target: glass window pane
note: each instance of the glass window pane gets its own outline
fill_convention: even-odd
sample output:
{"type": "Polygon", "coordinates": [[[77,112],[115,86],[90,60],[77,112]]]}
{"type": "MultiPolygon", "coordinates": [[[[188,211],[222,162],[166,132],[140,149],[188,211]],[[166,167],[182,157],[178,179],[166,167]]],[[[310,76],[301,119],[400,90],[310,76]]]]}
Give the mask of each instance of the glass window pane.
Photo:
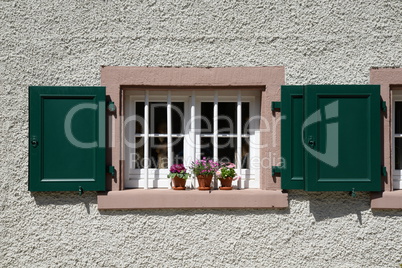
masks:
{"type": "Polygon", "coordinates": [[[241,161],[241,168],[245,169],[249,169],[250,163],[249,151],[250,147],[249,140],[248,138],[242,138],[242,144],[241,161]]]}
{"type": "Polygon", "coordinates": [[[137,137],[136,140],[135,149],[135,153],[131,154],[130,157],[130,169],[135,168],[135,169],[139,169],[144,168],[144,142],[143,144],[144,139],[141,137],[137,137]]]}
{"type": "Polygon", "coordinates": [[[249,132],[250,126],[248,121],[250,117],[250,111],[249,113],[250,107],[248,106],[250,106],[248,102],[242,102],[242,115],[241,113],[242,119],[242,134],[249,134],[249,132]]]}
{"type": "Polygon", "coordinates": [[[232,134],[236,133],[237,129],[237,103],[235,102],[220,102],[218,105],[218,133],[223,134],[232,134]]]}
{"type": "MultiPolygon", "coordinates": [[[[236,164],[240,161],[237,161],[237,139],[235,138],[218,138],[218,158],[220,162],[229,163],[234,163],[236,164]]],[[[242,138],[241,157],[241,162],[240,160],[241,168],[246,169],[250,168],[249,167],[249,150],[250,144],[249,146],[248,138],[242,138]]]]}
{"type": "Polygon", "coordinates": [[[213,157],[213,138],[211,137],[204,137],[202,138],[201,139],[201,158],[205,157],[208,158],[212,159],[213,157]]]}
{"type": "Polygon", "coordinates": [[[149,139],[150,145],[150,168],[153,168],[164,169],[168,168],[167,142],[167,138],[165,137],[158,137],[156,138],[151,138],[149,139]]]}
{"type": "Polygon", "coordinates": [[[163,134],[167,134],[167,103],[159,102],[151,102],[150,105],[150,120],[149,125],[150,123],[150,129],[149,133],[163,134]]]}
{"type": "Polygon", "coordinates": [[[172,133],[175,134],[184,134],[184,102],[172,102],[171,109],[172,116],[171,120],[172,124],[172,133]]]}
{"type": "Polygon", "coordinates": [[[212,102],[202,102],[201,105],[201,117],[202,115],[201,122],[201,133],[212,133],[213,131],[213,115],[214,103],[212,102]]]}
{"type": "Polygon", "coordinates": [[[236,143],[237,138],[218,138],[218,158],[220,162],[229,163],[235,163],[236,143]]]}
{"type": "Polygon", "coordinates": [[[138,134],[142,134],[144,129],[144,109],[145,103],[143,102],[136,102],[135,111],[137,116],[136,119],[135,133],[138,134]]]}
{"type": "Polygon", "coordinates": [[[402,138],[395,138],[395,169],[402,169],[402,138]]]}
{"type": "Polygon", "coordinates": [[[395,102],[395,134],[402,134],[402,102],[395,102]]]}
{"type": "Polygon", "coordinates": [[[183,160],[184,156],[183,151],[183,144],[184,138],[175,138],[173,139],[172,140],[172,147],[173,155],[172,153],[173,160],[173,164],[183,164],[183,160]]]}

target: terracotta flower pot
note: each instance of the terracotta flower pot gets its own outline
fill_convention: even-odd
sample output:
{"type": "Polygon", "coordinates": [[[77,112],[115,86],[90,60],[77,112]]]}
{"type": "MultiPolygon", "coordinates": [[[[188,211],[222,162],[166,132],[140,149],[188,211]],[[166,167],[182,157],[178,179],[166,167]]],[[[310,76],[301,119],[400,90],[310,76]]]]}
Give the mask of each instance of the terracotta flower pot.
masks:
{"type": "Polygon", "coordinates": [[[228,177],[224,179],[222,179],[224,178],[220,179],[221,185],[222,186],[218,188],[221,190],[232,190],[232,183],[233,179],[232,177],[228,177]]]}
{"type": "Polygon", "coordinates": [[[199,186],[198,189],[201,190],[209,190],[212,188],[210,187],[213,175],[198,175],[197,177],[199,186]]]}
{"type": "Polygon", "coordinates": [[[186,184],[186,180],[178,177],[176,175],[172,180],[172,184],[174,185],[171,187],[175,190],[184,190],[186,189],[185,184],[186,184]]]}

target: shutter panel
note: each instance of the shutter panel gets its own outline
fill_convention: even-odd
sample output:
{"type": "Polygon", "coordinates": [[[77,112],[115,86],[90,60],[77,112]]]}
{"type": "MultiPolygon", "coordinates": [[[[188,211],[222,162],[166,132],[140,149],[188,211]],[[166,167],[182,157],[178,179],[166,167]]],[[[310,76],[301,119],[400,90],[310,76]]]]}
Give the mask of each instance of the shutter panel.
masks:
{"type": "Polygon", "coordinates": [[[381,191],[380,179],[381,174],[380,149],[380,86],[376,85],[312,85],[305,88],[305,105],[304,142],[306,146],[305,163],[306,190],[311,191],[381,191]]]}
{"type": "Polygon", "coordinates": [[[29,92],[29,191],[81,191],[105,191],[105,186],[105,103],[105,87],[53,87],[31,86],[29,92]]]}
{"type": "Polygon", "coordinates": [[[284,165],[281,170],[281,185],[282,189],[304,189],[304,149],[302,143],[302,138],[301,127],[304,121],[303,110],[303,86],[281,86],[281,93],[281,153],[284,160],[284,165]]]}
{"type": "Polygon", "coordinates": [[[379,85],[309,85],[307,86],[282,86],[281,95],[281,111],[283,117],[281,121],[281,141],[282,155],[285,163],[281,173],[282,189],[304,189],[308,191],[381,191],[381,167],[380,120],[381,102],[379,85]]]}

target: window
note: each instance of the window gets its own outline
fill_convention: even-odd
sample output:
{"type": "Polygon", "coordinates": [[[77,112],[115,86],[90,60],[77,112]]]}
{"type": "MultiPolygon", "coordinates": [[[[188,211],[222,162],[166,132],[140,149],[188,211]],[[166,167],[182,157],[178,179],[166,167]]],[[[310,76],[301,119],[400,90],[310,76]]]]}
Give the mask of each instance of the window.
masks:
{"type": "Polygon", "coordinates": [[[393,90],[392,94],[393,100],[393,104],[392,109],[393,113],[392,117],[393,119],[392,126],[392,150],[393,184],[393,189],[402,189],[402,91],[393,90]]]}
{"type": "MultiPolygon", "coordinates": [[[[125,89],[125,117],[124,124],[125,130],[124,144],[126,162],[124,184],[126,188],[169,188],[170,181],[167,177],[170,165],[182,163],[188,168],[195,159],[207,158],[217,161],[235,163],[237,167],[237,173],[241,175],[241,179],[236,182],[238,188],[260,188],[260,182],[260,145],[259,127],[260,105],[261,90],[224,90],[202,89],[180,90],[147,90],[135,89],[125,89]]],[[[197,180],[188,180],[188,186],[197,187],[197,180]]]]}
{"type": "MultiPolygon", "coordinates": [[[[288,195],[280,190],[280,180],[271,176],[271,166],[278,163],[280,156],[280,138],[279,131],[280,113],[271,113],[271,102],[280,100],[280,86],[285,83],[285,67],[245,67],[199,68],[129,67],[107,66],[101,69],[101,84],[106,87],[106,97],[115,103],[117,111],[108,113],[106,163],[116,168],[116,174],[107,174],[106,181],[107,193],[98,195],[98,209],[166,208],[284,208],[288,206],[288,195]],[[241,170],[243,178],[240,182],[241,191],[198,191],[194,190],[180,191],[168,190],[169,183],[166,179],[167,167],[176,161],[183,161],[186,165],[193,159],[203,156],[242,163],[241,170]],[[247,147],[243,149],[243,144],[248,144],[247,139],[249,143],[247,158],[247,147]],[[249,123],[247,128],[243,130],[244,121],[249,123]],[[179,118],[182,112],[185,118],[179,118]],[[222,115],[221,119],[213,115],[222,115]]],[[[189,179],[186,184],[196,186],[196,182],[189,179]]]]}
{"type": "MultiPolygon", "coordinates": [[[[112,66],[101,68],[101,87],[30,87],[30,107],[29,190],[34,191],[76,191],[81,194],[87,191],[98,191],[98,209],[181,208],[284,208],[288,206],[287,193],[282,192],[278,181],[271,176],[271,164],[280,151],[276,125],[280,121],[270,109],[270,102],[279,99],[280,85],[284,83],[284,67],[186,68],[140,67],[119,67],[112,66]],[[243,178],[238,185],[241,189],[252,188],[240,191],[173,191],[168,189],[152,190],[147,189],[170,187],[166,175],[170,164],[182,162],[188,165],[193,159],[209,156],[216,160],[238,163],[238,171],[243,178]]],[[[196,181],[187,181],[196,187],[196,181]]]]}

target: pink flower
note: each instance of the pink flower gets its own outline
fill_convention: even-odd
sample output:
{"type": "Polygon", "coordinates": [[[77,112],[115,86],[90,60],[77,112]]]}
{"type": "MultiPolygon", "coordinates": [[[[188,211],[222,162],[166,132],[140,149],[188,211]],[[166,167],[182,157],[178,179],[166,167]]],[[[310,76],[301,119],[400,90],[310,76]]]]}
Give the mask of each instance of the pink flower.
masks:
{"type": "Polygon", "coordinates": [[[170,172],[173,173],[181,173],[181,172],[185,173],[186,171],[186,169],[183,164],[174,164],[176,165],[172,165],[170,168],[170,172]]]}
{"type": "Polygon", "coordinates": [[[230,164],[226,166],[229,168],[235,168],[236,167],[234,163],[228,163],[230,164]]]}

